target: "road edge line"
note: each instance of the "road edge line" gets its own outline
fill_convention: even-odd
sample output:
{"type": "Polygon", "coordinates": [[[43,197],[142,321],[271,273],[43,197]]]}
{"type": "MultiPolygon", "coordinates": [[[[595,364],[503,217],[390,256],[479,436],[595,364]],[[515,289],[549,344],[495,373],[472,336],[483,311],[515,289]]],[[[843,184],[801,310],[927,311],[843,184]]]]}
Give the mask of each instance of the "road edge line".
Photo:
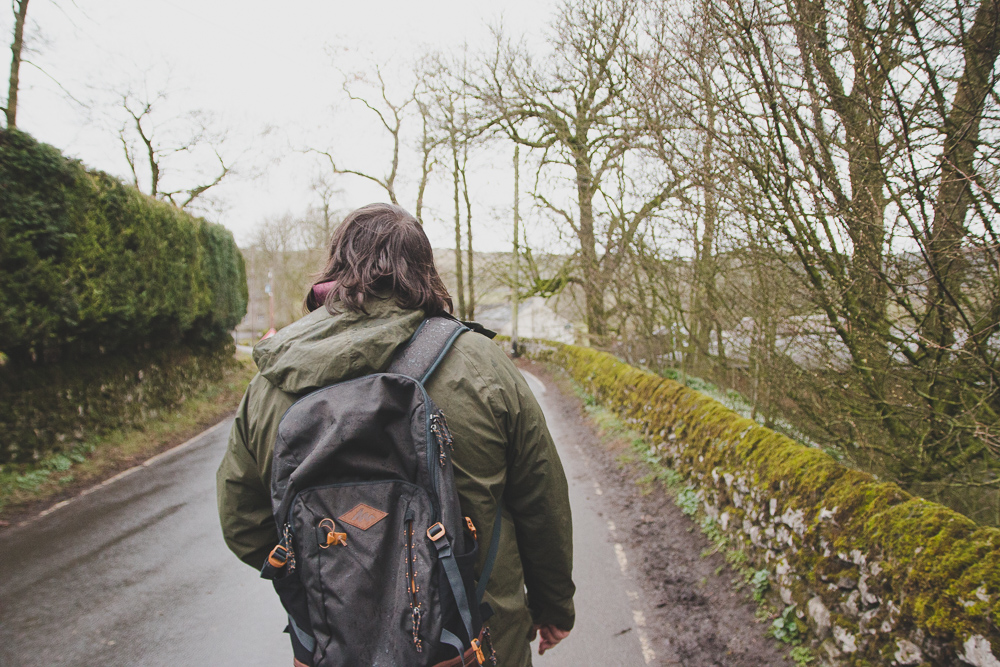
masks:
{"type": "Polygon", "coordinates": [[[541,395],[545,395],[547,392],[547,388],[544,382],[534,374],[522,368],[517,368],[525,379],[531,389],[531,383],[534,382],[539,386],[541,395]]]}
{"type": "Polygon", "coordinates": [[[194,445],[200,439],[225,425],[232,415],[228,413],[223,419],[182,443],[163,451],[140,463],[107,479],[97,483],[83,490],[73,497],[60,501],[31,517],[17,524],[16,528],[21,528],[47,516],[81,498],[101,488],[106,487],[142,469],[150,466],[158,461],[168,458],[194,445]]]}

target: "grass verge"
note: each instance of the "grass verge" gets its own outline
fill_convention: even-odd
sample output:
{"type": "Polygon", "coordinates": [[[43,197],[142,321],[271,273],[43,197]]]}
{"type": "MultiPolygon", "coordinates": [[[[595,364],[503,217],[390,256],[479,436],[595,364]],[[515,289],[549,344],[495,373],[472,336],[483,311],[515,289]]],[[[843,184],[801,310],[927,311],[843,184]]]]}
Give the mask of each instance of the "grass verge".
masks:
{"type": "Polygon", "coordinates": [[[239,354],[234,365],[225,370],[222,378],[189,397],[173,410],[164,412],[141,427],[115,430],[88,439],[65,451],[53,454],[33,463],[0,465],[0,529],[16,524],[55,502],[77,495],[80,491],[185,441],[224,418],[236,408],[256,368],[248,355],[239,354]]]}

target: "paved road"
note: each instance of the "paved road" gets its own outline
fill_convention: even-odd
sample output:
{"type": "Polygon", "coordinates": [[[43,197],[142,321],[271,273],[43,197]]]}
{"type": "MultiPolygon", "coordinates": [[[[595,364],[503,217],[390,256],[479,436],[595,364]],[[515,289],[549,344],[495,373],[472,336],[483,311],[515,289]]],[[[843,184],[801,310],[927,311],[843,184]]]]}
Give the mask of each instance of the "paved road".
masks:
{"type": "MultiPolygon", "coordinates": [[[[285,617],[270,586],[232,556],[222,541],[216,517],[214,471],[224,449],[229,420],[180,447],[23,527],[0,534],[0,667],[119,665],[163,666],[196,665],[282,665],[290,663],[287,639],[280,633],[285,617]]],[[[614,542],[607,518],[599,516],[591,501],[599,488],[588,474],[585,455],[566,436],[566,418],[552,411],[540,380],[527,376],[546,413],[567,469],[574,509],[578,626],[563,644],[535,661],[541,667],[592,665],[642,665],[655,658],[644,640],[638,597],[627,575],[627,554],[614,542]]]]}
{"type": "Polygon", "coordinates": [[[569,425],[565,414],[555,409],[550,393],[558,390],[546,386],[532,374],[522,371],[540,404],[560,454],[569,483],[570,497],[573,514],[574,546],[574,579],[578,588],[575,598],[577,613],[576,625],[570,636],[549,653],[534,658],[535,667],[562,667],[597,666],[633,667],[655,662],[655,656],[643,627],[644,617],[636,588],[628,575],[627,555],[623,547],[614,541],[613,522],[598,513],[596,498],[601,493],[599,483],[591,475],[586,454],[572,439],[571,433],[578,424],[569,425]]]}
{"type": "Polygon", "coordinates": [[[249,568],[238,563],[223,543],[215,509],[214,472],[224,448],[230,421],[211,429],[182,450],[176,450],[78,499],[27,526],[0,534],[0,666],[164,665],[281,665],[289,663],[286,637],[280,633],[284,614],[272,590],[249,568]]]}

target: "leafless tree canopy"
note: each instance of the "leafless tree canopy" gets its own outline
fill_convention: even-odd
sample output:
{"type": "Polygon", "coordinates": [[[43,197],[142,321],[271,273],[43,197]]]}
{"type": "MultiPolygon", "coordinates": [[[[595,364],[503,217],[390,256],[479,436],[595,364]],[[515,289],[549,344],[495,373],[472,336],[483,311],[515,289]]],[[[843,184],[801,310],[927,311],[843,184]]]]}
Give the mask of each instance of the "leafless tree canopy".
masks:
{"type": "Polygon", "coordinates": [[[492,140],[525,146],[536,171],[531,196],[550,221],[564,229],[576,251],[563,262],[558,287],[581,293],[590,340],[664,372],[699,375],[740,393],[754,416],[985,519],[983,496],[950,497],[951,489],[997,489],[1000,446],[1000,243],[997,237],[998,128],[996,80],[1000,33],[1000,3],[995,0],[900,0],[631,2],[627,0],[591,0],[564,4],[550,25],[549,50],[535,53],[501,28],[464,86],[492,140]]]}
{"type": "MultiPolygon", "coordinates": [[[[666,0],[584,0],[561,5],[549,24],[545,46],[535,49],[500,26],[488,48],[422,56],[408,85],[395,90],[379,66],[345,80],[346,99],[376,119],[389,145],[380,170],[344,164],[335,145],[312,148],[324,169],[312,248],[331,233],[331,188],[358,177],[376,184],[399,203],[401,180],[415,195],[416,214],[453,221],[456,300],[462,316],[475,314],[484,278],[473,269],[474,157],[520,154],[520,186],[533,205],[517,239],[518,271],[500,279],[518,294],[578,300],[586,341],[717,394],[753,417],[985,521],[1000,522],[1000,277],[997,58],[1000,47],[1000,0],[666,0]],[[426,208],[426,193],[434,187],[449,194],[447,212],[426,208]],[[559,251],[529,245],[544,229],[562,241],[559,251]]],[[[143,107],[131,107],[141,141],[131,160],[146,159],[143,107]]]]}
{"type": "Polygon", "coordinates": [[[120,96],[120,105],[124,120],[119,127],[118,136],[135,188],[183,209],[199,205],[210,191],[232,174],[233,160],[227,155],[225,132],[217,129],[210,115],[198,110],[172,116],[162,110],[167,104],[167,92],[150,93],[130,90],[120,96]],[[175,164],[182,158],[188,158],[185,164],[174,169],[175,164]]]}

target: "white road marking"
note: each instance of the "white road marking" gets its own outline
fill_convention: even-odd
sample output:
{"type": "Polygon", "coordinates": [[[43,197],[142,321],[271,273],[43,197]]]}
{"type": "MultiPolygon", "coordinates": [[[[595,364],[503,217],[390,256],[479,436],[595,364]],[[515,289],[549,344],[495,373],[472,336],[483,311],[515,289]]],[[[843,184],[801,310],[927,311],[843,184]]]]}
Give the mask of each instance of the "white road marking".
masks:
{"type": "Polygon", "coordinates": [[[524,376],[533,392],[537,393],[540,395],[545,395],[547,391],[545,384],[536,376],[525,370],[519,369],[522,375],[524,376]]]}
{"type": "MultiPolygon", "coordinates": [[[[645,664],[650,664],[657,658],[646,631],[646,618],[641,610],[632,609],[633,620],[636,631],[636,636],[639,641],[641,653],[645,664]]],[[[577,453],[577,460],[581,462],[587,473],[577,478],[582,481],[588,477],[592,480],[595,495],[602,496],[603,491],[599,482],[593,478],[592,462],[589,455],[580,444],[575,443],[571,446],[577,453]]],[[[630,580],[627,555],[622,544],[614,542],[614,551],[622,575],[626,580],[630,580]]],[[[534,394],[540,397],[545,394],[546,390],[544,383],[530,372],[520,369],[534,394]]],[[[639,593],[634,590],[625,589],[627,598],[631,602],[630,606],[639,604],[639,593]]],[[[617,529],[615,524],[611,519],[606,519],[607,526],[613,541],[617,529]]]]}
{"type": "Polygon", "coordinates": [[[112,484],[119,480],[132,474],[136,472],[142,468],[142,464],[138,464],[140,465],[135,466],[109,478],[100,483],[100,486],[107,486],[112,484]]]}
{"type": "Polygon", "coordinates": [[[72,499],[68,499],[57,503],[51,507],[41,512],[37,515],[39,519],[51,513],[68,504],[72,499]]]}
{"type": "Polygon", "coordinates": [[[18,523],[18,527],[22,527],[37,519],[44,517],[66,506],[72,502],[91,493],[97,489],[108,486],[130,475],[163,459],[173,456],[194,445],[197,441],[228,424],[230,419],[223,420],[186,441],[151,458],[142,463],[115,475],[82,491],[74,497],[61,501],[42,511],[34,517],[18,523]]]}
{"type": "Polygon", "coordinates": [[[618,561],[621,571],[623,575],[627,576],[627,558],[623,547],[620,543],[615,543],[614,548],[616,557],[618,561]]]}
{"type": "Polygon", "coordinates": [[[656,657],[653,649],[644,629],[646,625],[644,614],[641,611],[633,610],[633,615],[634,621],[637,627],[637,634],[639,638],[645,663],[650,664],[656,657]]]}
{"type": "MultiPolygon", "coordinates": [[[[655,652],[652,647],[651,643],[645,630],[646,624],[644,613],[640,610],[632,609],[633,617],[636,628],[636,633],[640,643],[643,658],[646,664],[650,664],[655,660],[656,656],[655,652]]],[[[628,563],[626,554],[623,546],[619,543],[615,543],[614,546],[616,556],[623,576],[628,577],[627,569],[628,563]]],[[[637,591],[630,590],[626,589],[626,595],[633,602],[638,602],[639,596],[637,591]]],[[[614,530],[614,523],[608,520],[609,530],[614,530]]]]}
{"type": "Polygon", "coordinates": [[[176,455],[189,447],[194,445],[197,440],[219,429],[228,424],[228,420],[224,419],[215,425],[206,430],[185,442],[179,445],[154,456],[142,463],[141,467],[148,467],[159,461],[176,455]]]}

